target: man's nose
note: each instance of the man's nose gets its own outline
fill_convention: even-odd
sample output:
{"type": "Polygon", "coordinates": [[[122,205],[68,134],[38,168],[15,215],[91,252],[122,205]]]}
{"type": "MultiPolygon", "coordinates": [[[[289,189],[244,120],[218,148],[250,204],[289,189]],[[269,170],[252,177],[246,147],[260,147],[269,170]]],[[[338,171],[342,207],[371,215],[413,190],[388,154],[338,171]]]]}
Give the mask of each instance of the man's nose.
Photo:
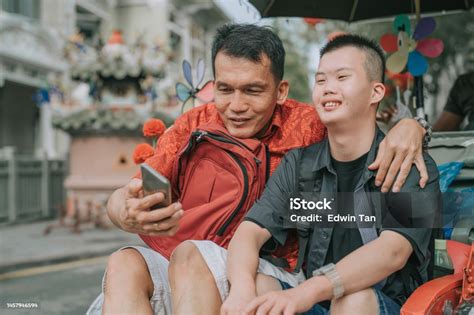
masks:
{"type": "Polygon", "coordinates": [[[248,108],[248,107],[245,103],[241,93],[237,91],[233,95],[229,105],[229,109],[234,112],[245,112],[248,108]]]}
{"type": "Polygon", "coordinates": [[[328,95],[335,94],[336,92],[336,88],[334,80],[327,80],[323,86],[323,95],[328,95]]]}

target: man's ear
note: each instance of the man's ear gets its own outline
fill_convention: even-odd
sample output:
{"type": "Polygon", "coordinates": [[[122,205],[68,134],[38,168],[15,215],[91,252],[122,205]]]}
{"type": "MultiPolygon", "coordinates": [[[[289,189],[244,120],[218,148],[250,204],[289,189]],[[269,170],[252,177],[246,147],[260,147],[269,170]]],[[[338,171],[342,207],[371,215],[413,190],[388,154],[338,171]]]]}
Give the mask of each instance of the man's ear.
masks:
{"type": "Polygon", "coordinates": [[[378,82],[374,84],[372,93],[371,98],[371,104],[377,104],[381,102],[385,95],[385,90],[386,92],[385,85],[383,84],[378,82]]]}
{"type": "Polygon", "coordinates": [[[278,92],[276,104],[283,105],[286,101],[288,96],[289,90],[289,85],[288,81],[284,80],[281,80],[279,83],[278,88],[278,92]]]}

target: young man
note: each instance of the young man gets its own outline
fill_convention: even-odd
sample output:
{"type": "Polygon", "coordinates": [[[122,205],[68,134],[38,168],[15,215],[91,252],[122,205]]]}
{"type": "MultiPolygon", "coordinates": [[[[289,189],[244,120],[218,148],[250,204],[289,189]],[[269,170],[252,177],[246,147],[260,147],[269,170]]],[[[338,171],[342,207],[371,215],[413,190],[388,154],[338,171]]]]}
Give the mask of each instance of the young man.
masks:
{"type": "MultiPolygon", "coordinates": [[[[268,145],[270,152],[271,173],[275,170],[286,151],[322,140],[326,131],[312,107],[287,99],[288,82],[282,79],[285,53],[280,39],[268,28],[251,25],[227,25],[218,30],[213,46],[213,64],[215,79],[215,102],[191,110],[176,120],[175,125],[160,138],[155,155],[147,162],[169,179],[177,150],[185,143],[189,134],[203,123],[216,122],[226,127],[231,135],[242,138],[256,137],[268,145]]],[[[111,256],[104,279],[104,294],[99,297],[90,309],[90,313],[102,311],[106,313],[171,313],[170,290],[168,280],[168,257],[144,247],[134,247],[118,251],[111,256]]],[[[165,208],[149,211],[150,207],[163,199],[162,193],[140,198],[141,181],[135,178],[126,186],[114,192],[108,203],[108,214],[116,226],[128,232],[140,234],[143,239],[151,236],[164,237],[180,237],[178,226],[183,211],[178,203],[165,208]]],[[[395,181],[394,189],[400,189],[413,162],[419,161],[422,185],[427,179],[421,155],[421,143],[425,131],[415,120],[404,120],[393,129],[384,143],[377,160],[370,167],[379,168],[378,180],[387,191],[395,181]]],[[[179,274],[186,276],[193,269],[184,267],[179,274]]]]}
{"type": "MultiPolygon", "coordinates": [[[[362,213],[365,206],[369,206],[368,195],[363,200],[360,195],[374,190],[373,181],[374,174],[366,168],[375,158],[375,151],[384,136],[376,127],[376,110],[385,93],[383,82],[384,64],[383,54],[376,44],[364,38],[352,35],[344,35],[333,40],[321,50],[321,58],[313,94],[313,101],[319,116],[328,129],[328,138],[322,142],[307,148],[290,152],[272,177],[262,197],[250,211],[245,222],[239,227],[229,247],[228,274],[231,287],[229,298],[224,302],[222,314],[230,314],[242,307],[249,312],[255,311],[259,314],[289,314],[304,312],[310,310],[324,313],[328,310],[315,303],[331,300],[331,314],[399,314],[400,306],[411,292],[405,292],[402,272],[407,272],[405,267],[410,265],[416,274],[408,275],[426,281],[427,275],[426,265],[429,259],[428,247],[432,231],[424,225],[417,228],[396,227],[392,224],[382,225],[371,239],[369,228],[345,228],[340,224],[318,228],[317,222],[309,239],[305,264],[308,280],[296,287],[285,291],[269,293],[249,301],[247,305],[236,306],[234,299],[240,295],[239,288],[250,285],[255,276],[256,264],[255,255],[267,241],[284,243],[288,230],[277,220],[290,216],[288,198],[301,189],[296,181],[297,168],[306,149],[311,153],[313,162],[311,169],[315,174],[316,192],[354,192],[352,200],[338,200],[336,212],[362,213]]],[[[426,219],[435,218],[439,207],[439,188],[437,168],[433,160],[425,153],[425,158],[430,180],[425,188],[419,188],[417,172],[412,169],[402,190],[413,194],[411,199],[402,193],[390,193],[384,196],[386,210],[396,217],[399,213],[416,213],[426,219]]]]}

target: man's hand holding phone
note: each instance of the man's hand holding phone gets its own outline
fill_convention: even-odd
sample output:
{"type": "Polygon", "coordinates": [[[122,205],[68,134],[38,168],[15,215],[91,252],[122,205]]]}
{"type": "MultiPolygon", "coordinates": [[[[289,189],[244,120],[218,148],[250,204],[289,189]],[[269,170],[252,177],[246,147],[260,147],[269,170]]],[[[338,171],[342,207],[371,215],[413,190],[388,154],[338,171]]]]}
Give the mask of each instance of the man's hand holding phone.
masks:
{"type": "Polygon", "coordinates": [[[175,235],[178,229],[178,223],[184,212],[180,203],[175,203],[152,210],[157,204],[161,204],[168,199],[163,192],[152,193],[145,196],[143,189],[143,182],[139,179],[133,179],[128,185],[124,187],[126,195],[124,205],[120,212],[119,219],[121,228],[127,232],[153,236],[171,236],[175,235]]]}

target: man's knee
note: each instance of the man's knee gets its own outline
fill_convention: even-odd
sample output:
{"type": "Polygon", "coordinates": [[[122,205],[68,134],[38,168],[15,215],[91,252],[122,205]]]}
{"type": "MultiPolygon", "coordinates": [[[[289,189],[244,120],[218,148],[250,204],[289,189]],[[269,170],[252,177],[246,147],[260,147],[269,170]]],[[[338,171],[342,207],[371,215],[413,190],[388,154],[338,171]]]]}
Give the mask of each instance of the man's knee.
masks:
{"type": "Polygon", "coordinates": [[[202,276],[210,273],[206,263],[199,250],[193,243],[189,241],[185,241],[176,247],[172,254],[170,259],[169,274],[170,277],[185,276],[185,277],[194,276],[202,276]]]}
{"type": "Polygon", "coordinates": [[[109,258],[107,265],[107,269],[105,283],[106,292],[115,287],[119,288],[122,290],[127,287],[131,287],[135,290],[137,286],[143,288],[150,296],[153,291],[153,283],[146,262],[140,253],[136,249],[128,248],[113,253],[109,258]]]}
{"type": "Polygon", "coordinates": [[[345,314],[349,313],[360,314],[378,314],[378,303],[377,298],[373,289],[369,288],[357,292],[346,295],[338,299],[333,299],[331,303],[331,314],[345,314]]]}

